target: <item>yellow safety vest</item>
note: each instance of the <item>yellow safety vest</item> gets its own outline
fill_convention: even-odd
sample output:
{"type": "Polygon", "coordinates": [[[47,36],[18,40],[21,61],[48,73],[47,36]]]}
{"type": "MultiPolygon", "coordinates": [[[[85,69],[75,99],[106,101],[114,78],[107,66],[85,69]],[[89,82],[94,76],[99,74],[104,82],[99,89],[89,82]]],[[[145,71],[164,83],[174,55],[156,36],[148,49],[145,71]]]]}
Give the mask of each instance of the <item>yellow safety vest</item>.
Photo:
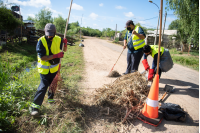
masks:
{"type": "MultiPolygon", "coordinates": [[[[135,50],[139,49],[144,47],[145,43],[144,39],[140,39],[138,36],[134,35],[132,37],[133,46],[135,50]]],[[[134,29],[136,32],[137,34],[139,30],[139,26],[135,26],[135,29],[134,29]]],[[[128,34],[127,37],[127,42],[129,38],[128,39],[128,34]]],[[[128,33],[130,32],[129,30],[128,33]]]]}
{"type": "MultiPolygon", "coordinates": [[[[150,45],[151,49],[152,53],[151,51],[151,55],[154,59],[154,55],[158,53],[158,45],[150,45]]],[[[160,56],[162,55],[164,51],[164,47],[160,47],[160,49],[161,55],[160,56]]]]}
{"type": "MultiPolygon", "coordinates": [[[[38,55],[38,65],[37,63],[38,71],[39,73],[44,74],[44,75],[49,73],[49,71],[52,73],[54,73],[58,71],[59,64],[52,65],[48,62],[50,61],[42,61],[40,57],[38,55]]],[[[55,35],[54,39],[53,37],[51,48],[50,48],[52,53],[54,54],[58,54],[60,52],[60,48],[61,38],[59,36],[55,35]]],[[[46,50],[46,56],[49,56],[49,51],[46,39],[45,40],[45,36],[43,36],[39,39],[41,39],[42,43],[46,50]]]]}

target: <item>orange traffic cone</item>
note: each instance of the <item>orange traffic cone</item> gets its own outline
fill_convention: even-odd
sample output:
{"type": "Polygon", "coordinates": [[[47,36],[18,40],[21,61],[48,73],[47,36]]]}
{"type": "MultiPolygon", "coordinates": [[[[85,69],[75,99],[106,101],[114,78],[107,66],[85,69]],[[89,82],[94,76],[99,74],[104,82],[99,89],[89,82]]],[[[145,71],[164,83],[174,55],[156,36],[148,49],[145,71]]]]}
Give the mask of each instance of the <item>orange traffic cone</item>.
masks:
{"type": "Polygon", "coordinates": [[[142,120],[144,122],[154,126],[158,126],[162,120],[163,118],[163,116],[161,112],[158,112],[158,107],[159,103],[158,103],[159,87],[159,76],[157,73],[154,78],[153,83],[151,87],[149,92],[148,97],[145,104],[143,109],[138,117],[138,119],[142,120]]]}
{"type": "Polygon", "coordinates": [[[152,86],[151,87],[150,91],[148,95],[148,97],[144,106],[142,113],[143,115],[149,118],[154,118],[154,119],[158,117],[158,102],[159,86],[159,75],[155,75],[152,86]]]}

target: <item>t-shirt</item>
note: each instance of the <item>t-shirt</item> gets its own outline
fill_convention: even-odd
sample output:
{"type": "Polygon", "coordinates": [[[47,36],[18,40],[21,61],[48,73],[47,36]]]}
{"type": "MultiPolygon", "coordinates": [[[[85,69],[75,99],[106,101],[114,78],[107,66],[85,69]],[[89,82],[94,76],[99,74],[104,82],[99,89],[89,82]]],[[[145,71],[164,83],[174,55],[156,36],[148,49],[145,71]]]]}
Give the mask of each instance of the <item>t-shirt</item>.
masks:
{"type": "MultiPolygon", "coordinates": [[[[141,48],[136,50],[134,49],[132,39],[129,40],[131,41],[127,42],[128,53],[136,53],[144,50],[142,49],[144,48],[141,48]]],[[[129,34],[128,31],[127,31],[125,35],[124,40],[127,40],[127,34],[128,34],[128,38],[130,38],[132,34],[132,31],[134,30],[130,31],[129,30],[129,34]]],[[[142,28],[140,27],[139,26],[138,34],[141,34],[145,36],[146,38],[146,36],[142,28]]]]}
{"type": "MultiPolygon", "coordinates": [[[[42,58],[44,56],[46,56],[46,50],[43,44],[42,43],[41,39],[40,39],[37,44],[36,47],[36,51],[39,57],[42,58]]],[[[53,54],[50,49],[52,42],[53,41],[49,41],[51,40],[46,39],[49,50],[49,55],[53,55],[53,54]]],[[[63,44],[61,39],[60,48],[62,51],[62,44],[63,44]]]]}

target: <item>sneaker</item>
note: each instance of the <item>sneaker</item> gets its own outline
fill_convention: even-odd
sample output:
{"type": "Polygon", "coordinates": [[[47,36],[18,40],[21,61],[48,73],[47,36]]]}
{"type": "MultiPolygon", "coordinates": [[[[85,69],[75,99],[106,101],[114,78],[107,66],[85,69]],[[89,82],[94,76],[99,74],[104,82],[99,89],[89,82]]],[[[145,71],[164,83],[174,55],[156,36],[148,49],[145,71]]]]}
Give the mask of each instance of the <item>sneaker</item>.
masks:
{"type": "Polygon", "coordinates": [[[130,73],[125,73],[127,72],[121,74],[124,75],[128,74],[130,73]]]}
{"type": "Polygon", "coordinates": [[[32,116],[36,116],[39,115],[39,109],[35,108],[32,108],[31,116],[32,114],[32,116]]]}
{"type": "Polygon", "coordinates": [[[55,101],[54,99],[48,99],[48,103],[52,104],[56,102],[55,101]]]}

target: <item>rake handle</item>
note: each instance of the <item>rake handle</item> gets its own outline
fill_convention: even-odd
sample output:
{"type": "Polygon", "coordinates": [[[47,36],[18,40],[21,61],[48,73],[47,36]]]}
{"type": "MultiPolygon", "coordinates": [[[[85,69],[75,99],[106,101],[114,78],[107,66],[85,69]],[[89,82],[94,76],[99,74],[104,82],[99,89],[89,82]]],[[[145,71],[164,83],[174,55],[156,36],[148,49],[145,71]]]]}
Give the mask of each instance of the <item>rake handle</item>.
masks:
{"type": "MultiPolygon", "coordinates": [[[[124,50],[125,49],[123,49],[120,55],[112,68],[110,72],[111,72],[119,59],[124,50]]],[[[134,34],[132,34],[127,43],[129,42],[133,35],[134,34]]]]}

